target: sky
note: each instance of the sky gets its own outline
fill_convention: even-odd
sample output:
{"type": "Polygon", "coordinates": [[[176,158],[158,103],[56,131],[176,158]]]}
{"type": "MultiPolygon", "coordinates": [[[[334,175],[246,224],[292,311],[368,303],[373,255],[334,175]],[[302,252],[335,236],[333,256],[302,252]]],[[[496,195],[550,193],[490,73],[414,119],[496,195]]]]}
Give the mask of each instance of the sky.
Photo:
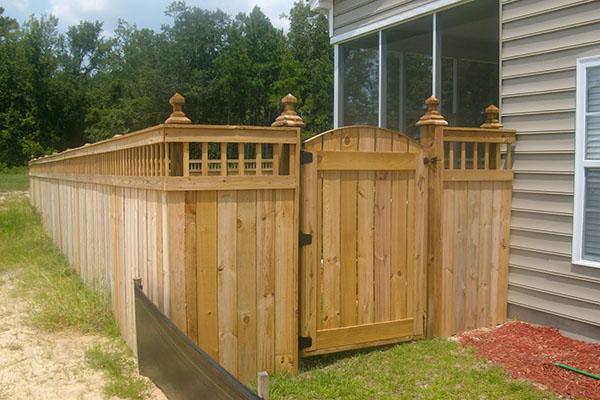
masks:
{"type": "MultiPolygon", "coordinates": [[[[17,19],[21,23],[31,15],[52,14],[59,18],[59,29],[64,32],[68,26],[76,24],[82,20],[96,20],[103,21],[105,33],[110,34],[116,26],[119,18],[143,28],[151,28],[158,30],[162,24],[170,23],[170,19],[163,14],[167,6],[173,0],[0,0],[0,7],[6,8],[4,15],[17,19]]],[[[295,0],[186,0],[187,5],[213,10],[219,8],[229,14],[234,15],[240,12],[248,12],[257,4],[268,17],[274,26],[287,30],[289,23],[287,19],[280,17],[282,13],[288,14],[295,0]]]]}

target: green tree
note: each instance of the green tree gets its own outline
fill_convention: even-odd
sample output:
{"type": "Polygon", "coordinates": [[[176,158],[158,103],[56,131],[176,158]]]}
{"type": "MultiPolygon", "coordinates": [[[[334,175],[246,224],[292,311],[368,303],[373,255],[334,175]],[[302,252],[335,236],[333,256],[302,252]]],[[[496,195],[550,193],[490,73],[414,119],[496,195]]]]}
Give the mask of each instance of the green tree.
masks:
{"type": "Polygon", "coordinates": [[[333,128],[333,49],[329,41],[328,22],[326,17],[316,12],[312,11],[305,0],[295,2],[290,12],[290,29],[288,35],[288,43],[289,51],[284,62],[283,75],[279,85],[279,94],[285,95],[287,91],[293,91],[295,96],[299,98],[300,102],[298,109],[306,124],[305,137],[333,128]]]}
{"type": "Polygon", "coordinates": [[[20,26],[0,8],[0,163],[22,164],[32,157],[143,128],[164,122],[170,111],[167,101],[176,90],[186,96],[186,112],[193,121],[200,123],[269,125],[280,112],[280,97],[292,91],[300,100],[299,110],[307,124],[307,132],[315,133],[332,127],[333,55],[328,36],[328,25],[325,17],[311,11],[305,1],[297,1],[290,11],[290,30],[288,34],[274,27],[259,7],[233,17],[219,10],[210,11],[178,1],[168,6],[165,12],[172,20],[158,31],[139,28],[122,20],[109,39],[104,35],[102,22],[83,21],[68,28],[64,34],[58,33],[56,17],[48,16],[32,17],[20,26]]]}

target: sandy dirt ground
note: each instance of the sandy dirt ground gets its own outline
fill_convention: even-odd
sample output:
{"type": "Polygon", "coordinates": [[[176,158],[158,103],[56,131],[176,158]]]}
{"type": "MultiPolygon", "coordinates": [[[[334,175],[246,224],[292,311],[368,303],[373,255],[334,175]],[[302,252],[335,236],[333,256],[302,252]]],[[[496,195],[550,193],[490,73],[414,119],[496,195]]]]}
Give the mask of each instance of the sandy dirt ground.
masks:
{"type": "MultiPolygon", "coordinates": [[[[15,296],[15,278],[7,274],[0,274],[0,400],[22,400],[87,399],[107,399],[102,388],[107,380],[103,373],[87,367],[85,361],[85,351],[95,345],[100,344],[109,346],[112,339],[99,336],[82,335],[72,331],[55,333],[42,332],[26,325],[22,319],[34,306],[25,299],[15,296]]],[[[153,385],[148,399],[167,400],[162,392],[153,385]]],[[[0,202],[4,197],[0,192],[0,202]]]]}
{"type": "MultiPolygon", "coordinates": [[[[5,275],[0,277],[0,350],[0,399],[105,399],[102,389],[106,379],[101,371],[96,371],[86,367],[84,351],[97,344],[110,344],[111,339],[97,336],[82,335],[72,332],[48,333],[39,331],[24,324],[22,316],[27,313],[31,306],[28,302],[14,295],[14,278],[5,275]]],[[[166,399],[162,393],[153,386],[149,399],[166,399]]]]}
{"type": "MultiPolygon", "coordinates": [[[[99,343],[109,345],[111,339],[97,336],[82,335],[72,332],[48,333],[39,331],[24,324],[22,316],[27,313],[31,306],[28,302],[14,295],[15,282],[11,276],[0,276],[0,350],[0,399],[105,399],[102,389],[106,379],[101,371],[92,370],[86,366],[84,353],[87,349],[99,343]]],[[[149,399],[166,399],[162,393],[153,386],[149,399]]]]}

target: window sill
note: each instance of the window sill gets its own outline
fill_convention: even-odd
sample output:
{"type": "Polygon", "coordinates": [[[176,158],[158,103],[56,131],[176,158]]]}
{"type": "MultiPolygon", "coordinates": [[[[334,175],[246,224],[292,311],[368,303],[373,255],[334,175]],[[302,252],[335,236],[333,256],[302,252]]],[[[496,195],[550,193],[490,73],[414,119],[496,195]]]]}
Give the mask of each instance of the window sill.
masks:
{"type": "Polygon", "coordinates": [[[572,264],[580,266],[596,268],[600,268],[600,262],[584,260],[580,260],[572,259],[572,264]]]}

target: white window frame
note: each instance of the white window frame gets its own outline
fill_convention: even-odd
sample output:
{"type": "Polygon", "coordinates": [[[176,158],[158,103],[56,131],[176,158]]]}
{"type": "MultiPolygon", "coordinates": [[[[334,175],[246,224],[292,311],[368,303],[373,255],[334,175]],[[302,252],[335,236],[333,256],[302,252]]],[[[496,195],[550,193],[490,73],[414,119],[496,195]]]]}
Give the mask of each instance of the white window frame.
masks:
{"type": "Polygon", "coordinates": [[[572,258],[573,264],[591,267],[600,268],[600,262],[587,260],[583,259],[583,226],[585,215],[584,207],[585,197],[585,172],[586,168],[600,168],[600,160],[588,160],[585,158],[586,154],[586,121],[587,99],[587,68],[600,66],[600,55],[591,57],[581,58],[577,60],[576,101],[576,141],[575,164],[574,206],[572,258]]]}

